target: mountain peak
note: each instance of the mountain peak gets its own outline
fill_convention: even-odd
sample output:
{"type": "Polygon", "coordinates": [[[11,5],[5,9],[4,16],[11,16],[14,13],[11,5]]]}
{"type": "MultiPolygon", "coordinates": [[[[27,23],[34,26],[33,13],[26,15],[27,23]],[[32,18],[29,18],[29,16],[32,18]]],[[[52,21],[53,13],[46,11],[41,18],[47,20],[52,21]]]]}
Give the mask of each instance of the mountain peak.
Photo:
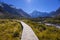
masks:
{"type": "Polygon", "coordinates": [[[31,13],[30,14],[33,18],[40,17],[44,17],[48,16],[48,13],[45,12],[41,12],[36,10],[31,13]]]}

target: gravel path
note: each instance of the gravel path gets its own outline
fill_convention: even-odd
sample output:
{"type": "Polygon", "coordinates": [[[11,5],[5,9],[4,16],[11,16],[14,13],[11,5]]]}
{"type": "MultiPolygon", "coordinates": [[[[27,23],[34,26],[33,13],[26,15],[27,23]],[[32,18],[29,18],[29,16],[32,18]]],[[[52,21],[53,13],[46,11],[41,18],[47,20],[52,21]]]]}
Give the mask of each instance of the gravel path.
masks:
{"type": "Polygon", "coordinates": [[[39,40],[33,31],[30,26],[21,21],[21,23],[23,27],[22,37],[21,40],[39,40]]]}

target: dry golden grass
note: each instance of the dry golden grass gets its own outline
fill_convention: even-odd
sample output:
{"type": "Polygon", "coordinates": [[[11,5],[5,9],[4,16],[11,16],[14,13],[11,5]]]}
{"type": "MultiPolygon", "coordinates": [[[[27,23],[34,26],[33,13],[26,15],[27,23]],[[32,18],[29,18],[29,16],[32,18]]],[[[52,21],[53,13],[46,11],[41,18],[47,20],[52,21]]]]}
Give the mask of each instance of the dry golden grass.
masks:
{"type": "Polygon", "coordinates": [[[18,22],[14,20],[4,19],[0,19],[0,40],[20,40],[21,38],[22,31],[22,27],[20,23],[21,22],[18,22]]]}
{"type": "Polygon", "coordinates": [[[52,26],[46,26],[45,24],[41,24],[41,22],[39,25],[39,23],[28,20],[25,20],[24,22],[31,26],[31,27],[39,39],[40,40],[60,40],[60,29],[57,28],[52,26]]]}

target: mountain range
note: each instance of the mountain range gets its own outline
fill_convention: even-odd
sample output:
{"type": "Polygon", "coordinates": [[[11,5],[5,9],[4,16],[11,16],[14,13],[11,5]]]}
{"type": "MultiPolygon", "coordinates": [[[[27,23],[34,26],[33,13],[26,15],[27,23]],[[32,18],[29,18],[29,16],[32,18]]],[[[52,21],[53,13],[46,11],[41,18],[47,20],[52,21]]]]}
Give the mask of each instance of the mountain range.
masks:
{"type": "Polygon", "coordinates": [[[42,17],[47,17],[49,14],[46,12],[40,12],[36,10],[34,11],[31,13],[30,12],[31,17],[35,18],[42,17]]]}
{"type": "Polygon", "coordinates": [[[36,10],[31,13],[30,12],[31,17],[35,18],[42,17],[55,17],[60,16],[60,8],[59,8],[55,11],[53,11],[49,13],[45,12],[36,11],[36,10]]]}
{"type": "Polygon", "coordinates": [[[23,18],[21,17],[27,18],[28,17],[29,19],[30,15],[29,15],[21,9],[18,9],[12,6],[5,3],[0,3],[0,17],[3,18],[7,17],[10,18],[23,18]]]}
{"type": "Polygon", "coordinates": [[[41,12],[36,10],[31,13],[27,13],[21,9],[18,9],[16,8],[12,5],[11,5],[4,3],[0,3],[0,18],[32,18],[45,17],[59,17],[60,15],[60,8],[59,8],[55,11],[53,11],[49,13],[45,12],[41,12]]]}

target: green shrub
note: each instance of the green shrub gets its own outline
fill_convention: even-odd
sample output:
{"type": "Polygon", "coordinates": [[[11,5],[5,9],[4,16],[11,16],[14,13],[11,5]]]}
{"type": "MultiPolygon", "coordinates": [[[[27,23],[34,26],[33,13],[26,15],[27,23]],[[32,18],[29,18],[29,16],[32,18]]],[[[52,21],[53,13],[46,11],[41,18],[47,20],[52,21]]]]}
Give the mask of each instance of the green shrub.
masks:
{"type": "Polygon", "coordinates": [[[19,37],[19,32],[16,31],[13,35],[13,37],[19,37]]]}

